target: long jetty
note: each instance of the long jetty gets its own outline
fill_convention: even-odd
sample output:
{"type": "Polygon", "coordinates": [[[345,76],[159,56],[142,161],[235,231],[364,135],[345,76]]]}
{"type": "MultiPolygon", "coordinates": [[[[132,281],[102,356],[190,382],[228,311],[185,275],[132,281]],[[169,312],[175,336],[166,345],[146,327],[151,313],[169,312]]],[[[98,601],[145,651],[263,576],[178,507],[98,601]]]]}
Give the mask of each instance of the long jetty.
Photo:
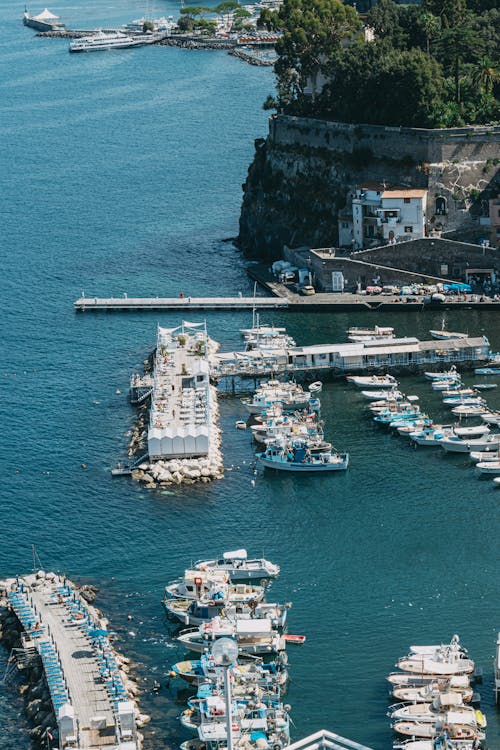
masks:
{"type": "Polygon", "coordinates": [[[289,304],[287,299],[276,297],[189,297],[170,298],[166,297],[138,298],[124,297],[112,298],[82,297],[74,302],[75,310],[80,312],[91,311],[112,311],[135,310],[155,311],[160,310],[238,310],[256,309],[287,308],[289,304]]]}
{"type": "Polygon", "coordinates": [[[21,648],[13,648],[4,681],[8,683],[14,676],[35,662],[43,668],[50,696],[55,724],[50,725],[51,735],[58,733],[58,748],[72,748],[76,750],[138,750],[141,738],[137,731],[135,707],[127,692],[122,667],[109,642],[106,622],[100,618],[96,610],[83,599],[74,585],[55,574],[41,572],[2,583],[10,607],[22,627],[21,648]]]}

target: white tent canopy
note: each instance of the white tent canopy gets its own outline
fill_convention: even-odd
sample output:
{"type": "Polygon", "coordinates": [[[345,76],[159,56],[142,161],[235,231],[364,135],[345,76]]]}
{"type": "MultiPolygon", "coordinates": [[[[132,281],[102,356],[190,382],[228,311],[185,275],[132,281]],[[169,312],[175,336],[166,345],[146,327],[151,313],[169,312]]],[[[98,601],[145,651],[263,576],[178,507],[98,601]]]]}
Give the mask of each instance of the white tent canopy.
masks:
{"type": "Polygon", "coordinates": [[[34,20],[47,21],[55,20],[59,19],[59,16],[52,14],[46,7],[41,13],[36,16],[33,17],[34,20]]]}
{"type": "Polygon", "coordinates": [[[247,560],[247,551],[244,549],[239,549],[234,551],[226,552],[223,555],[224,560],[247,560]]]}

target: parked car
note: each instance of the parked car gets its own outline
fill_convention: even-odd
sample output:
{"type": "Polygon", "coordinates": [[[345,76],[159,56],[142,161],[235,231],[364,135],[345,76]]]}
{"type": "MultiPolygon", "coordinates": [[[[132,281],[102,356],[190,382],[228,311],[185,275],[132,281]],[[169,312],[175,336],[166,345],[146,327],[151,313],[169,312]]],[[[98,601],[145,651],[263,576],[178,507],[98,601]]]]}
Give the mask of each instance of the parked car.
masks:
{"type": "Polygon", "coordinates": [[[311,285],[304,285],[299,289],[299,293],[304,296],[311,296],[315,294],[316,293],[315,288],[311,285]]]}

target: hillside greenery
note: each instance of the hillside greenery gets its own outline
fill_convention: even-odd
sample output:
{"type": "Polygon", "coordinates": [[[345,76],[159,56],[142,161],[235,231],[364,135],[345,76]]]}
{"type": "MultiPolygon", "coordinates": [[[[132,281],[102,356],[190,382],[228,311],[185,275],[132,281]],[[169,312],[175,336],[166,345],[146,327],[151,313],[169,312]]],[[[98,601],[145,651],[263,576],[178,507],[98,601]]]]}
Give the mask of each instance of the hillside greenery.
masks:
{"type": "Polygon", "coordinates": [[[277,94],[268,98],[264,106],[286,113],[349,122],[436,128],[498,123],[500,119],[499,92],[500,11],[497,0],[423,0],[421,5],[399,5],[391,0],[382,0],[361,17],[353,7],[338,0],[286,0],[277,12],[262,11],[259,25],[284,34],[277,45],[278,59],[275,66],[277,94]],[[373,30],[372,41],[367,41],[365,29],[373,30]]]}

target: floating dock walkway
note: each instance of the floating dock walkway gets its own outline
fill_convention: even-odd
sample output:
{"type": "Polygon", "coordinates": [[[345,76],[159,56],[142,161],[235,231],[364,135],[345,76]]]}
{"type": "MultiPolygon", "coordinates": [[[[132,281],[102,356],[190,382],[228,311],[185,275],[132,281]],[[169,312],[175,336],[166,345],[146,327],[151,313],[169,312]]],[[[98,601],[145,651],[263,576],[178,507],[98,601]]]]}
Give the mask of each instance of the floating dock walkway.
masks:
{"type": "Polygon", "coordinates": [[[290,374],[320,371],[328,371],[334,374],[344,374],[352,372],[398,369],[416,369],[426,366],[448,366],[452,364],[467,364],[474,366],[489,361],[490,347],[487,337],[477,337],[462,339],[421,341],[416,338],[404,338],[381,341],[372,340],[361,343],[326,344],[271,350],[258,349],[247,351],[216,353],[215,358],[216,362],[212,371],[212,377],[216,380],[225,377],[237,377],[250,378],[289,373],[290,374]]]}
{"type": "Polygon", "coordinates": [[[164,298],[160,297],[148,298],[108,298],[82,297],[74,302],[75,310],[80,312],[91,311],[110,311],[139,310],[143,311],[172,310],[188,311],[193,310],[243,310],[254,309],[287,308],[289,304],[288,300],[279,297],[194,297],[164,298]]]}
{"type": "MultiPolygon", "coordinates": [[[[127,693],[116,657],[110,645],[105,621],[100,620],[71,584],[52,573],[40,572],[12,582],[8,592],[8,601],[24,629],[22,640],[24,652],[39,657],[48,685],[59,735],[59,749],[72,748],[76,750],[138,750],[141,741],[136,729],[135,708],[127,693]]],[[[14,649],[10,661],[10,669],[15,666],[19,657],[19,649],[14,649]]],[[[21,659],[17,666],[22,669],[26,659],[21,659]]]]}

